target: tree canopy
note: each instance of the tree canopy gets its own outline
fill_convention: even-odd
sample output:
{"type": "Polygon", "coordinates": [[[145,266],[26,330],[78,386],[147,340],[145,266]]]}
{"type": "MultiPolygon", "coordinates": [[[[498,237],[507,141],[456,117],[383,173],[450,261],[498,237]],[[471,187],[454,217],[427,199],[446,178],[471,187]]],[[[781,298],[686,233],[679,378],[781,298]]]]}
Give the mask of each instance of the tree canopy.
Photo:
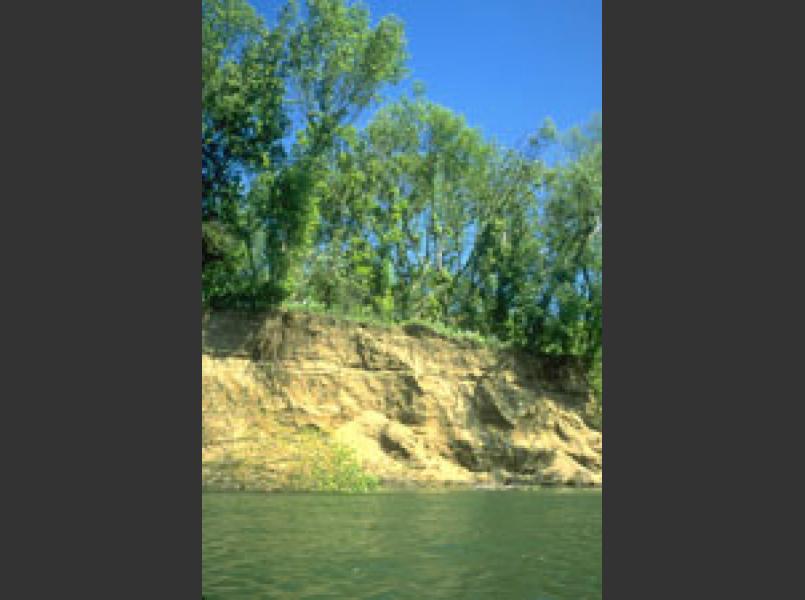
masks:
{"type": "Polygon", "coordinates": [[[383,104],[382,92],[406,76],[406,48],[402,22],[387,16],[373,24],[366,8],[340,0],[287,1],[270,27],[245,0],[202,0],[202,302],[209,307],[263,308],[293,302],[347,315],[360,315],[390,322],[422,320],[458,330],[468,331],[540,354],[575,358],[589,373],[600,394],[602,311],[602,122],[599,114],[584,126],[562,133],[548,120],[534,131],[527,146],[509,149],[491,142],[451,109],[429,101],[420,86],[413,94],[383,104]],[[354,123],[374,108],[367,126],[359,129],[354,123]]]}

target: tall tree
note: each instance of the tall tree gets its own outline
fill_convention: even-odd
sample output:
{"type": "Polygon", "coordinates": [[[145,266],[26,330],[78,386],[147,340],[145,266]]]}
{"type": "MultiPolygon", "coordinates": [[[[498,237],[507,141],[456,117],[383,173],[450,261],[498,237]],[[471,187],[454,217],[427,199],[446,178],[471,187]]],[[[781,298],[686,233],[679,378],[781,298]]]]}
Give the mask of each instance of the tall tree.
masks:
{"type": "Polygon", "coordinates": [[[603,192],[602,163],[603,154],[600,117],[596,117],[585,130],[575,128],[557,140],[561,150],[559,162],[548,176],[541,231],[545,243],[547,267],[542,286],[530,311],[527,329],[527,343],[543,352],[577,356],[590,365],[600,350],[601,339],[602,233],[602,196],[603,192]]]}
{"type": "Polygon", "coordinates": [[[403,72],[404,40],[400,23],[388,17],[372,28],[367,10],[346,4],[343,0],[308,0],[301,11],[295,1],[288,2],[281,11],[276,28],[270,31],[244,0],[202,0],[202,256],[204,297],[213,304],[275,303],[288,296],[299,283],[301,265],[313,239],[318,222],[318,207],[327,167],[327,156],[348,132],[347,125],[373,102],[384,84],[397,81],[403,72]],[[294,118],[294,106],[303,110],[304,118],[294,118]],[[294,122],[297,126],[294,138],[288,140],[294,122]]]}
{"type": "Polygon", "coordinates": [[[202,258],[203,292],[208,300],[241,295],[251,282],[250,277],[244,277],[245,261],[250,242],[249,221],[243,213],[249,202],[244,188],[250,177],[273,164],[281,163],[284,156],[282,141],[289,124],[283,105],[286,78],[284,58],[288,22],[287,15],[283,15],[277,27],[270,32],[248,3],[242,0],[202,0],[202,258]]]}

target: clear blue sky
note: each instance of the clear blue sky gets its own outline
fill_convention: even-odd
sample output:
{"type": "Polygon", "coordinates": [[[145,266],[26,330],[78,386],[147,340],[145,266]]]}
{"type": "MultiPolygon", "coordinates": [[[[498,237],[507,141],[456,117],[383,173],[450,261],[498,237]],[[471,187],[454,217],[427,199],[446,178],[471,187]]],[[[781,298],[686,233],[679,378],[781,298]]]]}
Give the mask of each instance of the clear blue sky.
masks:
{"type": "MultiPolygon", "coordinates": [[[[560,130],[585,122],[593,113],[602,111],[602,0],[365,0],[374,20],[388,14],[395,14],[405,22],[411,79],[424,81],[428,98],[465,115],[468,123],[505,144],[515,144],[537,128],[547,116],[552,117],[560,130]]],[[[271,16],[282,0],[252,0],[252,4],[272,22],[271,16]]]]}

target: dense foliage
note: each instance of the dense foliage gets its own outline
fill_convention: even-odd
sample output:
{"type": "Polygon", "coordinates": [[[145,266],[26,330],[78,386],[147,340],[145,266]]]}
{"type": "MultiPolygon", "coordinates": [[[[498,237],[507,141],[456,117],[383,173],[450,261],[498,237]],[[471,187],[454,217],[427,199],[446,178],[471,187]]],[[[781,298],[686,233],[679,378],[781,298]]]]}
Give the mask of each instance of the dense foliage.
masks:
{"type": "Polygon", "coordinates": [[[602,309],[602,131],[600,119],[561,135],[548,120],[522,149],[503,148],[487,140],[452,110],[428,101],[420,85],[413,96],[382,105],[379,93],[405,76],[405,43],[402,23],[389,16],[372,25],[367,9],[338,0],[288,1],[270,28],[244,0],[202,0],[202,301],[210,307],[263,308],[291,301],[347,315],[363,315],[386,321],[423,320],[457,330],[469,331],[536,352],[575,359],[589,374],[600,395],[602,309]],[[366,127],[358,130],[355,119],[380,104],[366,127]]]}

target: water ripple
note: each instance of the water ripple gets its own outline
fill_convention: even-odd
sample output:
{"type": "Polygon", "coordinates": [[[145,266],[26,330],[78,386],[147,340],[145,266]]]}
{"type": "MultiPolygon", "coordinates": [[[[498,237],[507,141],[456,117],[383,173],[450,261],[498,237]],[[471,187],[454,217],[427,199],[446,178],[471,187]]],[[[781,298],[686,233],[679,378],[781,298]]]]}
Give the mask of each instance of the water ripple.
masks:
{"type": "Polygon", "coordinates": [[[405,599],[596,600],[601,598],[601,492],[593,490],[543,490],[531,491],[416,493],[412,492],[359,495],[319,494],[203,494],[202,589],[206,600],[341,599],[401,600],[405,599]]]}

